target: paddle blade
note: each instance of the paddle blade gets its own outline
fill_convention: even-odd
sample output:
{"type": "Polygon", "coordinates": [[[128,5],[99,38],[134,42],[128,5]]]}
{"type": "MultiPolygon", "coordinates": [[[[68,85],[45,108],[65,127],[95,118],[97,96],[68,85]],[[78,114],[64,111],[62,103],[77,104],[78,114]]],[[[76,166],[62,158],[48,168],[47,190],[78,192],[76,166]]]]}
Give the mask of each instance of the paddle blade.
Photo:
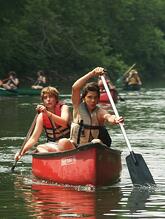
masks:
{"type": "Polygon", "coordinates": [[[154,180],[150,172],[148,167],[143,158],[141,154],[137,154],[133,153],[134,156],[131,154],[126,157],[126,160],[130,176],[133,184],[145,185],[154,184],[155,184],[154,180]],[[136,159],[136,163],[135,161],[136,159]]]}
{"type": "Polygon", "coordinates": [[[17,162],[16,159],[15,161],[12,167],[11,168],[12,173],[13,172],[16,166],[17,162]]]}

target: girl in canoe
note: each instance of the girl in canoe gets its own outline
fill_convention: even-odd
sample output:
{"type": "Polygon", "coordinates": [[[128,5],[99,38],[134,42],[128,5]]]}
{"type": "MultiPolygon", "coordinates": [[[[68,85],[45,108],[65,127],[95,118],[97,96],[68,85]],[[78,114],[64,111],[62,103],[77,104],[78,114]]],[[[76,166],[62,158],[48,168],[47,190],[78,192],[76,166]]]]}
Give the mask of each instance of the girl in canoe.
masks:
{"type": "Polygon", "coordinates": [[[125,80],[125,86],[124,84],[125,89],[130,90],[140,90],[142,83],[139,75],[137,71],[137,70],[134,69],[130,71],[127,76],[125,80]]]}
{"type": "MultiPolygon", "coordinates": [[[[111,95],[115,103],[117,103],[117,102],[119,98],[118,93],[116,88],[113,84],[108,75],[106,71],[105,70],[104,75],[105,79],[108,86],[110,90],[111,95]]],[[[104,87],[103,83],[100,77],[98,77],[98,85],[100,89],[100,95],[99,102],[109,102],[109,99],[104,87]]]]}
{"type": "Polygon", "coordinates": [[[98,106],[97,105],[99,98],[100,94],[100,90],[98,84],[94,82],[88,83],[86,82],[94,77],[98,77],[104,74],[104,68],[100,67],[97,67],[85,75],[80,78],[73,84],[72,89],[72,93],[73,115],[73,121],[71,127],[70,139],[59,139],[59,147],[63,147],[64,145],[68,145],[77,147],[77,145],[92,142],[101,142],[106,143],[104,141],[107,136],[100,136],[105,134],[104,129],[104,122],[108,122],[112,124],[117,124],[124,121],[122,117],[118,118],[114,115],[109,114],[106,110],[98,106]],[[82,90],[82,96],[81,93],[81,88],[82,90]]]}
{"type": "MultiPolygon", "coordinates": [[[[106,80],[106,82],[110,90],[116,89],[116,88],[111,81],[107,74],[107,72],[104,72],[104,76],[106,80]]],[[[100,77],[98,79],[98,85],[100,89],[100,93],[106,92],[105,91],[104,86],[102,81],[100,77]]]]}
{"type": "Polygon", "coordinates": [[[10,76],[6,79],[2,80],[0,80],[0,86],[1,86],[7,90],[13,90],[18,88],[19,84],[19,79],[17,77],[16,73],[13,71],[11,71],[7,74],[10,76]]]}
{"type": "Polygon", "coordinates": [[[43,89],[41,88],[46,87],[46,83],[47,83],[46,77],[44,72],[40,70],[40,71],[37,72],[37,79],[35,83],[34,84],[33,86],[32,84],[32,89],[43,89]]]}
{"type": "Polygon", "coordinates": [[[69,145],[65,145],[64,147],[60,147],[60,149],[58,149],[57,144],[58,140],[63,137],[69,137],[69,133],[70,131],[69,127],[70,121],[70,116],[69,107],[65,104],[59,101],[59,93],[57,89],[53,87],[48,86],[48,87],[43,88],[41,92],[41,96],[43,103],[43,105],[38,105],[36,109],[39,113],[39,114],[36,120],[36,124],[33,132],[31,136],[24,146],[22,150],[15,155],[15,160],[19,160],[28,150],[36,144],[44,128],[47,138],[48,143],[41,144],[37,146],[36,151],[41,152],[55,152],[61,150],[61,151],[70,149],[73,146],[69,145]]]}

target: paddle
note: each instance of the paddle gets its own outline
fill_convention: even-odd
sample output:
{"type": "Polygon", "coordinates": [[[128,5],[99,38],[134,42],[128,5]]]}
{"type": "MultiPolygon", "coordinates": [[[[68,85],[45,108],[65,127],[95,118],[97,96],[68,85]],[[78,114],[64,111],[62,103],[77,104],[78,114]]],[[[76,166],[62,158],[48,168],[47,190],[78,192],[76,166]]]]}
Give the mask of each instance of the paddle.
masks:
{"type": "Polygon", "coordinates": [[[125,72],[124,73],[118,80],[117,78],[117,84],[119,84],[120,85],[123,80],[129,72],[133,69],[136,64],[135,62],[131,67],[130,65],[130,68],[125,72]]]}
{"type": "Polygon", "coordinates": [[[123,75],[124,78],[132,69],[133,69],[136,64],[135,62],[123,75]]]}
{"type": "MultiPolygon", "coordinates": [[[[125,139],[127,145],[130,152],[130,156],[129,154],[126,158],[126,160],[128,168],[132,181],[133,184],[138,184],[142,185],[155,184],[154,180],[141,154],[135,154],[132,149],[129,141],[126,134],[124,127],[122,123],[119,123],[121,130],[125,139]]],[[[113,110],[116,116],[119,117],[119,115],[115,105],[108,87],[105,79],[104,76],[101,76],[103,83],[109,99],[113,110]]]]}
{"type": "MultiPolygon", "coordinates": [[[[36,114],[30,128],[29,129],[25,139],[24,140],[20,150],[21,153],[22,151],[23,150],[26,143],[29,139],[33,132],[36,122],[36,120],[38,116],[38,114],[36,114]]],[[[15,168],[18,160],[15,160],[15,161],[11,169],[11,171],[14,171],[15,168]]]]}

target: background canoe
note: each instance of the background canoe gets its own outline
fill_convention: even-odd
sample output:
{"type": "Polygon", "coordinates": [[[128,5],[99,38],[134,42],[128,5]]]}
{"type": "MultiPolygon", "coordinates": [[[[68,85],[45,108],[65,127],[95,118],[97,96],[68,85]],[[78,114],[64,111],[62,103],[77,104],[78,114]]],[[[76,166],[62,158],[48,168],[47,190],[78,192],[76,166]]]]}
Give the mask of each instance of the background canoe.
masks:
{"type": "Polygon", "coordinates": [[[3,88],[0,88],[0,96],[11,96],[26,95],[40,95],[41,90],[34,89],[28,88],[20,88],[13,90],[7,90],[3,88]]]}
{"type": "Polygon", "coordinates": [[[124,88],[123,89],[127,91],[139,91],[141,89],[141,85],[135,84],[133,85],[128,85],[124,86],[124,88]]]}

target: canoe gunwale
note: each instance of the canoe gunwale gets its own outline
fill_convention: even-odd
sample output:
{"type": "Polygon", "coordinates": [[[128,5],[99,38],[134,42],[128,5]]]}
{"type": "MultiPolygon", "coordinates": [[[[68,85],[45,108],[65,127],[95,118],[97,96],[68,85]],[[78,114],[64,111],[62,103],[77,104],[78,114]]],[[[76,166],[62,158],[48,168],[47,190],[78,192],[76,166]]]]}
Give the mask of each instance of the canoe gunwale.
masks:
{"type": "Polygon", "coordinates": [[[80,145],[79,147],[72,150],[70,150],[62,152],[55,152],[39,153],[31,153],[34,158],[42,159],[53,157],[64,157],[66,156],[75,154],[88,149],[91,148],[95,148],[97,147],[98,149],[111,151],[111,153],[117,154],[121,154],[121,151],[119,150],[114,149],[110,148],[107,146],[103,144],[97,143],[88,143],[86,144],[80,145]]]}

